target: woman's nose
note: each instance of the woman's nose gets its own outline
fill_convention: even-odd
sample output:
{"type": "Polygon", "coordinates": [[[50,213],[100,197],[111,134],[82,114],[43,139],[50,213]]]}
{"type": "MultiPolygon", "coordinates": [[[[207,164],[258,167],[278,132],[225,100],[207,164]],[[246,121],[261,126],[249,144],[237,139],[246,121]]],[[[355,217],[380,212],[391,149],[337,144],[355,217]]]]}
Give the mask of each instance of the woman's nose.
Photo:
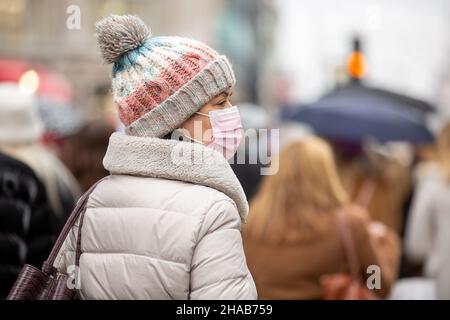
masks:
{"type": "Polygon", "coordinates": [[[228,108],[234,107],[233,106],[229,100],[228,99],[225,106],[225,109],[228,108]]]}

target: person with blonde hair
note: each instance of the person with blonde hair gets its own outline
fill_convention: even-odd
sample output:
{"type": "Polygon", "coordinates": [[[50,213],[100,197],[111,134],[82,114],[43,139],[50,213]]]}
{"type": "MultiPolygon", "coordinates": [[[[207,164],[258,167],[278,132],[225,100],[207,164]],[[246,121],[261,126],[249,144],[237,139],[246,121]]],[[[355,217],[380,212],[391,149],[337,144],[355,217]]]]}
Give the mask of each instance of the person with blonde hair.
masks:
{"type": "Polygon", "coordinates": [[[250,270],[254,278],[260,298],[265,299],[323,299],[324,295],[321,283],[325,276],[340,273],[349,273],[349,267],[341,239],[341,233],[338,226],[339,210],[345,214],[359,261],[359,269],[362,280],[368,277],[367,268],[373,264],[381,267],[381,288],[374,291],[383,297],[388,292],[396,272],[384,263],[385,259],[379,259],[370,231],[370,222],[367,212],[361,208],[351,204],[338,176],[331,148],[325,141],[316,137],[307,137],[302,140],[291,143],[282,150],[279,156],[279,170],[277,174],[265,177],[259,191],[251,203],[248,223],[243,230],[244,248],[250,270]]]}
{"type": "Polygon", "coordinates": [[[426,164],[422,163],[420,168],[421,172],[417,185],[406,230],[405,251],[409,258],[418,262],[424,262],[424,276],[430,280],[435,291],[433,297],[440,299],[450,299],[450,235],[448,231],[450,227],[450,122],[441,129],[437,143],[437,162],[426,164]]]}

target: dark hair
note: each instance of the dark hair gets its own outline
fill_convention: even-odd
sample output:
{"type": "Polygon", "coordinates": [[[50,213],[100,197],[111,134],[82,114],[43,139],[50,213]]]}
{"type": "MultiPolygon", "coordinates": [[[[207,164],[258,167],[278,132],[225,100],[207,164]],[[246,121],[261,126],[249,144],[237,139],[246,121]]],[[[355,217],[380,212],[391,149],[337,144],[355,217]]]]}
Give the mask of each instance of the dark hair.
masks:
{"type": "Polygon", "coordinates": [[[79,183],[83,192],[87,190],[90,186],[103,177],[110,173],[102,166],[102,160],[106,152],[110,136],[116,129],[104,119],[96,119],[88,122],[74,135],[65,139],[61,152],[61,159],[73,174],[79,183]]]}
{"type": "Polygon", "coordinates": [[[162,137],[162,139],[169,140],[172,138],[173,131],[171,132],[170,132],[162,137]]]}
{"type": "MultiPolygon", "coordinates": [[[[177,139],[175,139],[176,135],[174,134],[176,131],[177,130],[181,130],[179,129],[175,129],[175,130],[170,132],[162,137],[162,139],[169,140],[173,139],[173,140],[177,140],[177,139]]],[[[178,135],[178,139],[180,141],[185,141],[185,137],[182,135],[178,135]]]]}

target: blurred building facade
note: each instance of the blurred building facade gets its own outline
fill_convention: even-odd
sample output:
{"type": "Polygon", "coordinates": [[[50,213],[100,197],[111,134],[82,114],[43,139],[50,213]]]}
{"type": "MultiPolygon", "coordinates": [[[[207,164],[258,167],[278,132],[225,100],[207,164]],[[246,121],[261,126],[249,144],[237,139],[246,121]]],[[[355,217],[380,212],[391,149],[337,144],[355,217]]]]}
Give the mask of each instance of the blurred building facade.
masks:
{"type": "Polygon", "coordinates": [[[333,89],[341,74],[351,47],[352,37],[357,33],[362,40],[363,50],[367,57],[368,67],[367,81],[376,86],[424,99],[433,103],[439,103],[437,96],[450,61],[450,0],[346,0],[342,1],[326,0],[280,0],[276,1],[279,20],[276,33],[275,58],[277,68],[293,81],[293,97],[295,101],[312,102],[327,91],[333,89]]]}

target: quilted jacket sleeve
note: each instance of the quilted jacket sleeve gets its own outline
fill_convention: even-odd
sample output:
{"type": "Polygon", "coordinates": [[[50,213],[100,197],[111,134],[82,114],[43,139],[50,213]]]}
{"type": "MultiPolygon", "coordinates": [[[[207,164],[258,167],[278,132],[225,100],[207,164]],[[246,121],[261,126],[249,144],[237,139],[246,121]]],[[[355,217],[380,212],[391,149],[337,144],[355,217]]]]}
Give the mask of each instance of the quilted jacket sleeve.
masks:
{"type": "Polygon", "coordinates": [[[196,246],[193,257],[191,267],[190,299],[228,299],[232,300],[237,299],[257,299],[256,288],[252,277],[248,269],[245,258],[240,230],[241,226],[241,221],[236,208],[232,202],[227,200],[220,200],[214,204],[206,214],[202,223],[199,234],[199,239],[196,246]]]}

